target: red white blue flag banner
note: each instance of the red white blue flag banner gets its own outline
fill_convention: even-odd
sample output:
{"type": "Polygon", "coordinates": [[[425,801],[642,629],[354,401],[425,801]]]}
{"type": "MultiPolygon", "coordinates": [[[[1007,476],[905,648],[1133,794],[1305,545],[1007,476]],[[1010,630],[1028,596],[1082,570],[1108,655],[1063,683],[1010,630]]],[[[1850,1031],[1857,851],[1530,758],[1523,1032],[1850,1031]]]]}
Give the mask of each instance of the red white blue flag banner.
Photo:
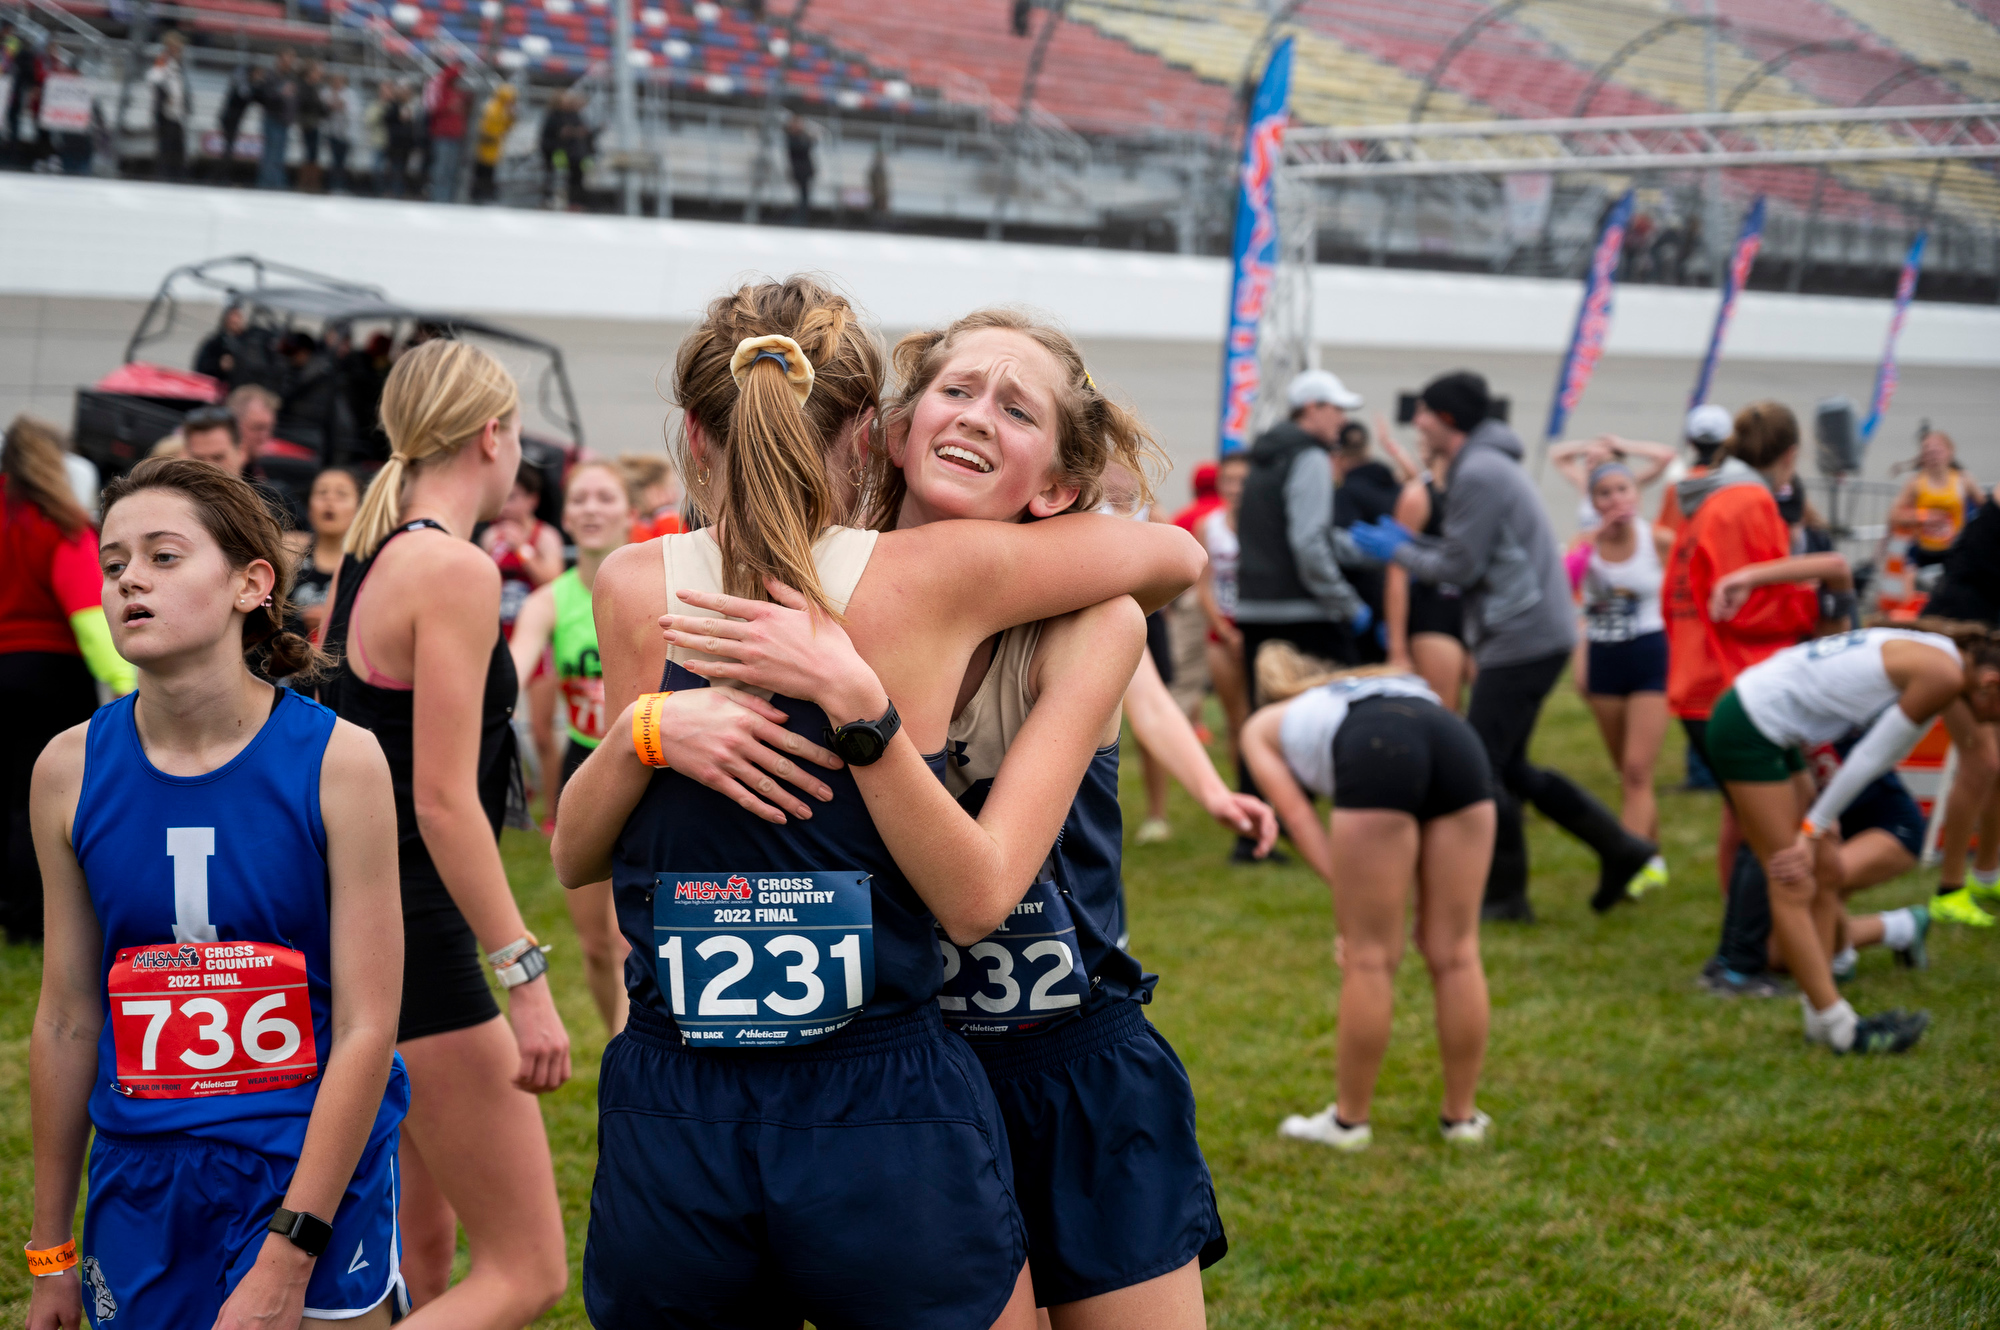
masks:
{"type": "Polygon", "coordinates": [[[1912,243],[1897,286],[1891,323],[1871,399],[1870,412],[1861,428],[1861,440],[1864,445],[1871,439],[1892,400],[1898,380],[1896,349],[1917,284],[1928,231],[1919,231],[1912,243]]]}
{"type": "Polygon", "coordinates": [[[1252,418],[1260,387],[1259,328],[1275,277],[1279,241],[1275,195],[1276,175],[1281,166],[1283,137],[1289,121],[1288,101],[1293,45],[1289,36],[1276,47],[1254,98],[1246,125],[1233,246],[1232,285],[1224,353],[1219,452],[1226,455],[1249,447],[1252,418]]]}
{"type": "Polygon", "coordinates": [[[1746,285],[1760,247],[1766,212],[1766,199],[1760,195],[1755,200],[1741,227],[1724,280],[1720,305],[1706,354],[1689,403],[1690,411],[1706,402],[1728,326],[1732,318],[1736,303],[1746,285]]]}
{"type": "Polygon", "coordinates": [[[1629,189],[1607,214],[1592,253],[1575,328],[1559,372],[1544,443],[1559,438],[1571,412],[1580,401],[1602,353],[1611,322],[1615,277],[1635,205],[1635,194],[1629,189]]]}

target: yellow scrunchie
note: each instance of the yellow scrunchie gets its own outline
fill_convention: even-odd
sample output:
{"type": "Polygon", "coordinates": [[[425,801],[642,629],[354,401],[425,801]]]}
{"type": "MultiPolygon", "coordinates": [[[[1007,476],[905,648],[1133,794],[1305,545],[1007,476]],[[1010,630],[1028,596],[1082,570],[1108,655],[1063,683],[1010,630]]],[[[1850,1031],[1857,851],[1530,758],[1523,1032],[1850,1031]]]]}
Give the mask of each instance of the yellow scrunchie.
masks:
{"type": "Polygon", "coordinates": [[[759,337],[746,338],[739,342],[730,362],[731,373],[740,392],[744,386],[749,369],[761,353],[773,353],[781,357],[788,384],[801,406],[806,403],[812,390],[814,379],[814,368],[796,341],[785,335],[768,335],[759,337]]]}

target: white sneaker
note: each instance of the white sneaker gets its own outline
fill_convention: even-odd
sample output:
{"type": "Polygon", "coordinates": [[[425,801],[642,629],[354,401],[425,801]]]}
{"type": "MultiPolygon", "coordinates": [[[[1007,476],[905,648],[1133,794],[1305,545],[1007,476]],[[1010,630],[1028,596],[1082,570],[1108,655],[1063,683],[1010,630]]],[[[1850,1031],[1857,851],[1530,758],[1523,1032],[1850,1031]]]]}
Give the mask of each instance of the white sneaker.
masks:
{"type": "Polygon", "coordinates": [[[1279,1129],[1280,1135],[1293,1139],[1313,1141],[1344,1152],[1356,1152],[1366,1149],[1372,1141],[1372,1128],[1366,1123],[1343,1127],[1337,1120],[1335,1107],[1330,1105],[1321,1112],[1312,1116],[1290,1115],[1282,1122],[1279,1129]]]}
{"type": "Polygon", "coordinates": [[[1135,833],[1135,843],[1139,845],[1147,845],[1165,842],[1171,838],[1172,832],[1170,824],[1163,819],[1155,818],[1143,821],[1135,833]]]}
{"type": "Polygon", "coordinates": [[[1470,1119],[1457,1122],[1440,1122],[1441,1133],[1445,1141],[1456,1144],[1475,1145],[1484,1144],[1493,1119],[1483,1111],[1476,1110],[1470,1119]]]}

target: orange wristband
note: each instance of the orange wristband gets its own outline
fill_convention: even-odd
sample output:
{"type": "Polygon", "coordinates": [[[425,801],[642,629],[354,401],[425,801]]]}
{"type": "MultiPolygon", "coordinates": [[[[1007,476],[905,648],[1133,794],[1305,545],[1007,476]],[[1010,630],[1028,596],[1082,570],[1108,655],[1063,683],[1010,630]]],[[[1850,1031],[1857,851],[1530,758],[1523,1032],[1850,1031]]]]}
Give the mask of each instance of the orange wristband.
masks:
{"type": "Polygon", "coordinates": [[[24,1246],[24,1251],[30,1273],[36,1277],[47,1277],[60,1274],[76,1266],[78,1261],[76,1244],[73,1238],[57,1247],[39,1250],[24,1246]]]}
{"type": "Polygon", "coordinates": [[[641,762],[649,767],[668,768],[659,730],[659,717],[665,701],[674,694],[670,691],[644,694],[636,702],[632,723],[632,739],[635,752],[641,762]]]}

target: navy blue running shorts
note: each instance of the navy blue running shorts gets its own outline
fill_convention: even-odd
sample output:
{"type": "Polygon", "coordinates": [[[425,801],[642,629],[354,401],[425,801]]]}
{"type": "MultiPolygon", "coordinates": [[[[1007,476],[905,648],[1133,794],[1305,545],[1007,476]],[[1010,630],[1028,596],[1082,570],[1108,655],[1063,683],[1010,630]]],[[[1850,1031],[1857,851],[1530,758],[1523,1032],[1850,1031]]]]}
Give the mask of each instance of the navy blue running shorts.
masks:
{"type": "MultiPolygon", "coordinates": [[[[212,1326],[230,1292],[251,1268],[265,1243],[267,1224],[292,1179],[296,1161],[265,1156],[236,1146],[178,1135],[130,1137],[98,1132],[92,1142],[80,1270],[87,1323],[113,1330],[176,1330],[212,1326]]],[[[304,1299],[305,1315],[329,1320],[356,1317],[393,1296],[400,1311],[409,1309],[399,1270],[397,1132],[386,1132],[368,1145],[332,1219],[333,1237],[309,1277],[304,1299]]]]}
{"type": "Polygon", "coordinates": [[[635,1004],[626,1031],[607,1046],[601,1067],[598,1159],[583,1270],[585,1307],[598,1330],[681,1327],[709,1330],[796,1330],[805,1319],[821,1330],[987,1330],[1006,1306],[1028,1253],[1001,1116],[977,1059],[962,1038],[947,1032],[934,1005],[901,1017],[857,1021],[824,1041],[791,1049],[708,1051],[689,1050],[660,1015],[635,1004]]]}
{"type": "Polygon", "coordinates": [[[1920,856],[1927,825],[1919,806],[1895,772],[1888,772],[1867,786],[1839,819],[1842,839],[1851,839],[1866,830],[1881,830],[1891,835],[1913,856],[1920,856]]]}
{"type": "Polygon", "coordinates": [[[1590,695],[1624,697],[1643,692],[1665,693],[1668,668],[1667,640],[1664,631],[1655,631],[1618,643],[1589,642],[1586,667],[1587,688],[1590,695]]]}
{"type": "Polygon", "coordinates": [[[1061,1305],[1143,1283],[1197,1260],[1204,1269],[1228,1250],[1210,1176],[1196,1138],[1195,1103],[1189,1078],[1172,1048],[1144,1017],[1139,1003],[1126,1000],[1037,1036],[977,1041],[976,1045],[1006,1122],[1038,1306],[1061,1305]]]}

